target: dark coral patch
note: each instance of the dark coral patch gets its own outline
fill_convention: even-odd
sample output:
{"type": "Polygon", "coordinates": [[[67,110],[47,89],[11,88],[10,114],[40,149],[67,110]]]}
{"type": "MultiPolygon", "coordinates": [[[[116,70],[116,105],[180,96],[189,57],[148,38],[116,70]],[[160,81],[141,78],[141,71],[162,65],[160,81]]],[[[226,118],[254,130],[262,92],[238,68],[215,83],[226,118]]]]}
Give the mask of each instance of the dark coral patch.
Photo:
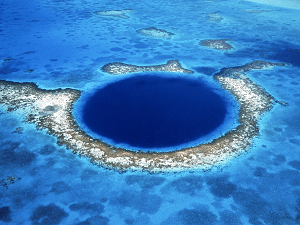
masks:
{"type": "Polygon", "coordinates": [[[7,176],[6,178],[1,180],[0,183],[0,185],[6,188],[7,190],[8,188],[8,186],[16,182],[17,180],[18,182],[21,178],[20,177],[12,176],[7,176]]]}
{"type": "Polygon", "coordinates": [[[145,213],[152,214],[157,212],[162,202],[162,200],[158,195],[150,194],[147,192],[132,192],[126,191],[124,192],[118,196],[117,196],[111,200],[111,204],[122,208],[127,207],[129,207],[137,210],[141,213],[145,213]]]}
{"type": "Polygon", "coordinates": [[[275,155],[273,160],[271,161],[273,161],[273,165],[276,165],[277,166],[285,162],[286,160],[285,156],[280,154],[276,155],[275,155]]]}
{"type": "Polygon", "coordinates": [[[262,167],[256,167],[255,171],[254,172],[254,176],[259,177],[261,177],[265,175],[266,173],[267,175],[267,171],[266,168],[262,167]]]}
{"type": "Polygon", "coordinates": [[[217,223],[218,222],[217,217],[216,215],[204,207],[198,207],[200,208],[192,209],[184,209],[178,212],[177,215],[178,219],[181,223],[179,224],[189,224],[213,225],[217,223]]]}
{"type": "Polygon", "coordinates": [[[80,177],[82,181],[86,181],[90,179],[95,179],[95,178],[98,174],[99,173],[95,170],[91,169],[86,169],[84,170],[83,170],[81,175],[80,177]]]}
{"type": "Polygon", "coordinates": [[[202,188],[203,184],[202,177],[196,176],[188,176],[190,177],[185,177],[175,180],[171,182],[171,186],[175,188],[175,190],[181,193],[193,195],[195,194],[202,188]]]}
{"type": "Polygon", "coordinates": [[[220,212],[220,224],[223,225],[238,225],[242,224],[242,223],[239,218],[237,214],[237,213],[227,210],[220,212]]]}
{"type": "Polygon", "coordinates": [[[6,222],[10,222],[12,220],[11,217],[11,212],[10,207],[6,206],[2,207],[0,209],[0,221],[6,222]]]}
{"type": "Polygon", "coordinates": [[[56,148],[52,145],[44,145],[39,151],[40,154],[43,155],[49,155],[53,153],[54,151],[55,153],[56,148]]]}
{"type": "Polygon", "coordinates": [[[255,191],[251,189],[240,189],[242,190],[238,190],[233,193],[233,198],[235,202],[239,205],[239,210],[240,210],[247,214],[250,218],[255,219],[260,218],[264,216],[263,214],[269,210],[267,202],[255,191]]]}
{"type": "Polygon", "coordinates": [[[69,191],[71,188],[63,181],[57,181],[59,182],[55,182],[52,186],[51,192],[53,192],[57,194],[59,194],[69,191]]]}
{"type": "Polygon", "coordinates": [[[42,205],[36,208],[30,218],[32,222],[33,225],[53,225],[60,224],[63,219],[69,215],[62,209],[54,204],[50,204],[46,206],[42,206],[42,205]]]}
{"type": "Polygon", "coordinates": [[[101,214],[104,210],[104,205],[101,203],[95,203],[85,202],[81,202],[79,203],[75,203],[70,205],[69,208],[73,211],[77,211],[85,213],[90,213],[97,212],[97,214],[101,214]]]}
{"type": "Polygon", "coordinates": [[[91,217],[84,221],[76,224],[77,225],[108,225],[109,223],[109,218],[101,216],[94,216],[92,217],[91,217]]]}
{"type": "Polygon", "coordinates": [[[210,189],[213,194],[213,195],[224,198],[228,198],[232,196],[232,195],[236,190],[237,186],[229,181],[228,182],[227,177],[216,177],[214,178],[210,178],[207,182],[207,183],[210,187],[210,189]]]}
{"type": "Polygon", "coordinates": [[[161,185],[165,180],[165,178],[156,176],[152,176],[138,175],[131,175],[126,177],[126,182],[128,185],[135,184],[141,185],[139,186],[144,189],[152,188],[156,186],[161,185]]]}
{"type": "Polygon", "coordinates": [[[19,147],[21,143],[13,142],[5,142],[1,144],[0,154],[1,152],[0,163],[1,165],[5,165],[7,166],[11,165],[16,166],[25,166],[29,165],[35,160],[36,156],[36,154],[29,151],[22,147],[19,147]]]}
{"type": "Polygon", "coordinates": [[[282,181],[287,181],[290,185],[296,187],[294,186],[299,187],[300,185],[300,172],[295,170],[291,170],[290,169],[282,171],[279,174],[280,177],[282,181]]]}
{"type": "Polygon", "coordinates": [[[291,161],[287,164],[290,166],[294,168],[295,169],[300,171],[300,161],[294,160],[292,161],[291,161]]]}

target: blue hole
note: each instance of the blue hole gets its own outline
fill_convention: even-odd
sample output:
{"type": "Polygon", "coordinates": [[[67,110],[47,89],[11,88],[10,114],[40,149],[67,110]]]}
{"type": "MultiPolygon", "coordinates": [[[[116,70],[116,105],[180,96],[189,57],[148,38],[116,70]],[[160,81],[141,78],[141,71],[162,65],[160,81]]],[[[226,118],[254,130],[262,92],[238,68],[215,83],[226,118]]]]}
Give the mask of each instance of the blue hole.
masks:
{"type": "Polygon", "coordinates": [[[83,121],[88,128],[95,133],[112,140],[116,143],[124,143],[136,147],[145,149],[171,147],[190,142],[200,138],[210,133],[223,123],[227,112],[225,100],[200,80],[192,79],[156,76],[150,75],[140,75],[118,81],[98,90],[88,99],[83,107],[82,114],[83,121]]]}

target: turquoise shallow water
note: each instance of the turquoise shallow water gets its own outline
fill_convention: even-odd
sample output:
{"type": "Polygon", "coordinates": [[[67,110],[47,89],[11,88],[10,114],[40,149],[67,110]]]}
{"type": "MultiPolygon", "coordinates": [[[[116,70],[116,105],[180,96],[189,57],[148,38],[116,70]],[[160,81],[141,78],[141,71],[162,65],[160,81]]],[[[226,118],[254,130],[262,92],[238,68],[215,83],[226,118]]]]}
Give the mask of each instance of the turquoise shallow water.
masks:
{"type": "Polygon", "coordinates": [[[45,130],[38,130],[32,125],[24,123],[22,118],[14,113],[7,113],[0,109],[0,181],[10,176],[22,178],[7,187],[0,186],[0,224],[144,224],[275,224],[298,224],[300,220],[300,140],[299,41],[299,10],[260,4],[246,1],[192,1],[188,0],[170,1],[112,1],[47,0],[26,2],[3,0],[0,4],[0,79],[21,82],[35,82],[40,88],[50,89],[67,87],[81,90],[86,97],[96,88],[115,81],[116,77],[103,72],[99,69],[107,63],[120,62],[137,65],[158,65],[177,58],[184,68],[193,70],[194,74],[188,76],[198,77],[217,86],[212,76],[222,68],[244,65],[254,60],[283,61],[291,63],[291,67],[279,67],[248,72],[249,77],[278,100],[288,102],[288,106],[284,107],[278,104],[259,121],[260,135],[246,153],[228,162],[224,167],[206,171],[196,171],[188,173],[150,174],[146,172],[131,172],[121,173],[94,166],[85,158],[78,157],[62,146],[58,146],[54,137],[47,135],[45,130]],[[232,50],[222,51],[200,46],[199,42],[205,39],[231,39],[232,50]],[[170,40],[139,35],[136,30],[150,27],[155,27],[174,33],[170,40]],[[133,9],[125,13],[129,18],[98,16],[94,11],[133,9]],[[23,127],[23,132],[13,132],[19,127],[23,127]],[[214,20],[216,14],[222,16],[214,20]]]}

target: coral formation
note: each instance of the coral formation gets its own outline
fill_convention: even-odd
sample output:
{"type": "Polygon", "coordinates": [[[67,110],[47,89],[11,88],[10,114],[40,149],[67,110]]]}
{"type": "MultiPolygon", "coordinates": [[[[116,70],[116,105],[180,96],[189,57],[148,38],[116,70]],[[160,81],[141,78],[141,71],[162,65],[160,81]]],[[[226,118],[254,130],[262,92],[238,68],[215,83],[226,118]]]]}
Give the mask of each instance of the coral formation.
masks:
{"type": "Polygon", "coordinates": [[[211,22],[215,22],[218,23],[222,21],[223,19],[222,15],[217,13],[207,13],[206,16],[206,20],[211,22]]]}
{"type": "MultiPolygon", "coordinates": [[[[251,144],[253,140],[259,133],[258,121],[263,114],[271,109],[276,100],[261,87],[248,78],[245,73],[248,71],[256,69],[263,69],[274,66],[287,66],[283,63],[274,63],[262,61],[255,61],[242,66],[221,69],[219,73],[215,74],[214,79],[220,83],[222,88],[230,92],[236,99],[241,107],[238,115],[240,125],[233,130],[218,138],[209,143],[176,151],[159,153],[151,152],[134,152],[112,146],[92,137],[80,129],[72,114],[73,104],[80,97],[81,91],[71,89],[43,90],[38,88],[35,84],[29,83],[17,83],[5,81],[0,81],[0,104],[3,105],[8,112],[13,111],[23,116],[27,122],[36,124],[38,129],[47,129],[48,134],[56,136],[58,144],[63,145],[77,154],[88,157],[95,164],[109,168],[116,168],[121,171],[128,170],[145,170],[151,172],[156,172],[190,170],[198,168],[207,169],[214,165],[219,165],[231,158],[236,156],[246,151],[251,144]]],[[[121,73],[114,72],[120,74],[129,73],[120,66],[121,73]]],[[[154,69],[158,66],[145,67],[150,70],[154,69]]]]}
{"type": "Polygon", "coordinates": [[[102,67],[102,71],[105,72],[115,75],[119,75],[121,74],[137,72],[154,71],[168,72],[187,73],[193,73],[193,71],[185,69],[184,69],[178,61],[179,60],[169,60],[166,64],[151,66],[138,66],[117,62],[107,64],[102,67]]]}
{"type": "Polygon", "coordinates": [[[8,188],[8,186],[12,184],[21,179],[21,178],[13,176],[9,176],[4,179],[0,181],[0,185],[6,188],[7,190],[8,188]]]}
{"type": "Polygon", "coordinates": [[[206,40],[202,40],[200,43],[201,46],[203,46],[219,50],[228,50],[233,49],[233,47],[225,41],[233,41],[229,39],[208,39],[206,40]]]}
{"type": "Polygon", "coordinates": [[[103,16],[114,17],[127,19],[130,17],[126,15],[127,12],[131,12],[133,10],[127,9],[129,10],[116,10],[102,11],[98,11],[94,13],[101,16],[103,16]]]}
{"type": "Polygon", "coordinates": [[[157,37],[158,38],[170,39],[174,34],[165,30],[156,28],[157,27],[148,27],[150,28],[145,28],[137,30],[137,33],[147,36],[157,37]]]}

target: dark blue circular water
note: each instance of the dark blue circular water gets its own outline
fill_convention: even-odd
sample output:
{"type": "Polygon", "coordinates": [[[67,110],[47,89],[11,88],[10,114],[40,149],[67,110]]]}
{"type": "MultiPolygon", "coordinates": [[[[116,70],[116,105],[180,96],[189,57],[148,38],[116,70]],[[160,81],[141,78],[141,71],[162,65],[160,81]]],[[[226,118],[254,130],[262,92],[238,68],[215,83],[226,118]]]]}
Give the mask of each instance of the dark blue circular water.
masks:
{"type": "Polygon", "coordinates": [[[158,148],[175,146],[196,140],[213,131],[224,121],[227,112],[225,101],[209,87],[199,80],[194,80],[182,78],[175,78],[145,75],[139,75],[115,82],[104,87],[96,91],[87,101],[83,109],[83,121],[92,131],[117,143],[124,143],[134,147],[147,148],[158,148]]]}

